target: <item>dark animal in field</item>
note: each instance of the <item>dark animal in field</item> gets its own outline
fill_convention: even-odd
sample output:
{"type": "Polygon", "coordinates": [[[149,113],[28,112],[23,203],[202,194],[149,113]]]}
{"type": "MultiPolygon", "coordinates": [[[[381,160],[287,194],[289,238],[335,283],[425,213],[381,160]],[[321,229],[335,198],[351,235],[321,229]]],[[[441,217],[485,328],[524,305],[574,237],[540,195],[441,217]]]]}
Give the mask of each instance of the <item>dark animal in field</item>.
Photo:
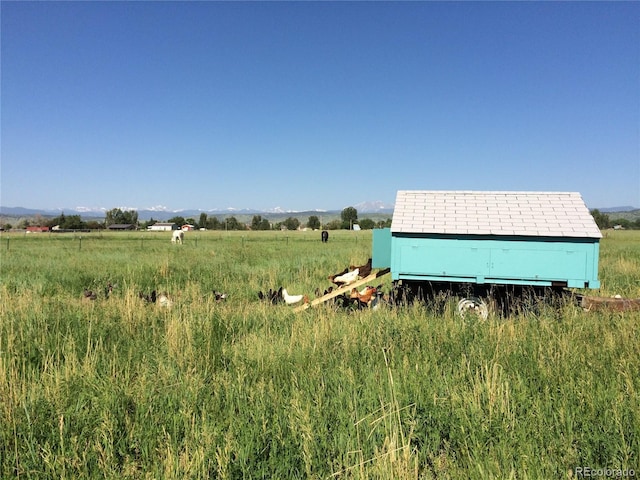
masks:
{"type": "Polygon", "coordinates": [[[398,306],[401,305],[408,305],[413,303],[416,299],[416,293],[412,291],[412,289],[406,286],[398,284],[397,282],[394,282],[390,291],[389,296],[389,300],[390,304],[398,306]]]}
{"type": "Polygon", "coordinates": [[[321,239],[323,243],[324,243],[328,242],[329,236],[329,235],[328,231],[324,230],[321,233],[321,239]]]}
{"type": "Polygon", "coordinates": [[[345,294],[342,294],[332,298],[334,307],[339,308],[347,308],[351,305],[352,301],[349,297],[349,296],[345,294]]]}
{"type": "Polygon", "coordinates": [[[148,295],[147,295],[142,292],[139,293],[139,298],[147,302],[148,303],[155,303],[157,299],[157,295],[156,290],[154,290],[148,295]]]}
{"type": "MultiPolygon", "coordinates": [[[[98,297],[98,291],[93,290],[85,289],[83,293],[83,299],[88,300],[96,300],[98,297]]],[[[110,281],[104,288],[104,298],[107,299],[109,298],[115,287],[110,281]]]]}
{"type": "Polygon", "coordinates": [[[227,298],[227,294],[214,290],[212,292],[216,302],[219,302],[224,300],[227,298]]]}
{"type": "Polygon", "coordinates": [[[83,299],[86,300],[95,300],[97,297],[97,293],[90,290],[85,289],[83,293],[83,299]]]}
{"type": "Polygon", "coordinates": [[[326,288],[323,292],[320,288],[316,288],[315,293],[317,297],[321,297],[330,293],[333,291],[333,287],[329,287],[327,290],[326,288]]]}
{"type": "Polygon", "coordinates": [[[267,291],[263,293],[262,291],[258,291],[258,299],[269,302],[275,305],[283,301],[282,288],[281,286],[278,290],[272,290],[271,288],[267,291]]]}
{"type": "Polygon", "coordinates": [[[109,298],[113,292],[113,291],[115,287],[112,283],[109,282],[105,288],[105,298],[109,298]]]}
{"type": "Polygon", "coordinates": [[[379,308],[380,306],[381,305],[387,301],[385,298],[384,294],[381,290],[377,290],[375,295],[371,300],[369,304],[369,307],[374,310],[379,308]]]}
{"type": "Polygon", "coordinates": [[[350,266],[349,268],[352,270],[358,269],[359,270],[359,274],[362,278],[366,277],[370,275],[372,270],[372,258],[369,258],[367,262],[363,265],[359,266],[350,266]]]}
{"type": "Polygon", "coordinates": [[[333,300],[333,304],[336,309],[343,309],[348,311],[359,310],[367,307],[367,303],[362,301],[357,298],[352,298],[350,294],[346,293],[336,296],[333,300]]]}

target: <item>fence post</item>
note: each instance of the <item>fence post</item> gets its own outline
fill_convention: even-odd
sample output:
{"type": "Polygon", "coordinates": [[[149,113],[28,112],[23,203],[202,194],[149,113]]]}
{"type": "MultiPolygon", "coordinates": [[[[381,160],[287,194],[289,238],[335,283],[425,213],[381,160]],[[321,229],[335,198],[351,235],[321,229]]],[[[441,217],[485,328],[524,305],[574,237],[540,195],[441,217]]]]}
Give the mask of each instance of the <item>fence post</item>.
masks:
{"type": "Polygon", "coordinates": [[[82,237],[80,235],[79,237],[79,250],[81,250],[82,241],[82,237]]]}

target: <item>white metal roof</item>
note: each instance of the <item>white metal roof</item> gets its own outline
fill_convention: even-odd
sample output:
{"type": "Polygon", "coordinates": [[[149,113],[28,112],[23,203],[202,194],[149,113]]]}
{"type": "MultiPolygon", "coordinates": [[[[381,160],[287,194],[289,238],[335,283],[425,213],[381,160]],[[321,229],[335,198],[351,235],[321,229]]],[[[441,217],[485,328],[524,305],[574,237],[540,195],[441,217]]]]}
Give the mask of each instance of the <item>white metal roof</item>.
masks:
{"type": "Polygon", "coordinates": [[[575,192],[528,192],[506,191],[430,191],[402,190],[397,193],[391,228],[391,232],[408,233],[461,234],[484,235],[537,236],[601,238],[601,233],[580,194],[575,192]]]}

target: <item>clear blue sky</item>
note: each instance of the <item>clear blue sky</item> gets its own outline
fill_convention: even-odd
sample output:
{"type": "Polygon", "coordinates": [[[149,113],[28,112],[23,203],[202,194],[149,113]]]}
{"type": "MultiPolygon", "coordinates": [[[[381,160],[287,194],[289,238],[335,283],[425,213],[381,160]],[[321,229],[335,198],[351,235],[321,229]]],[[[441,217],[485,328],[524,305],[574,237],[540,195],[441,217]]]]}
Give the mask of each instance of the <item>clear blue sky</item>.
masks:
{"type": "Polygon", "coordinates": [[[140,209],[161,205],[171,209],[257,208],[338,209],[376,199],[392,205],[397,189],[431,189],[579,191],[590,208],[629,205],[640,207],[640,2],[632,2],[134,2],[1,2],[1,205],[35,208],[115,207],[140,209]]]}

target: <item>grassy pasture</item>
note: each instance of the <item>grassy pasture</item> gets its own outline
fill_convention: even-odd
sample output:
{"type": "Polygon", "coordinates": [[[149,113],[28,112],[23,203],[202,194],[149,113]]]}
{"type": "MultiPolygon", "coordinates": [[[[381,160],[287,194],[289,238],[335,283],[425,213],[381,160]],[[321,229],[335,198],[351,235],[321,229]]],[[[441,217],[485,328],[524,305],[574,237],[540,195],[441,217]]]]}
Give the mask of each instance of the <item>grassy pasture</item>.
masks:
{"type": "MultiPolygon", "coordinates": [[[[585,312],[570,303],[509,318],[461,319],[455,315],[455,299],[443,298],[438,304],[346,313],[323,305],[294,315],[291,307],[266,305],[257,300],[257,291],[284,286],[292,293],[309,293],[330,286],[326,277],[350,264],[364,263],[371,253],[371,232],[332,232],[328,245],[320,243],[319,232],[188,232],[184,246],[171,245],[169,233],[129,233],[0,235],[0,477],[5,478],[332,478],[365,479],[571,478],[578,467],[640,470],[640,313],[585,312]],[[171,310],[143,303],[138,292],[167,291],[175,301],[171,310]],[[215,289],[230,294],[224,303],[216,303],[210,293],[215,289]],[[85,287],[99,291],[95,302],[82,299],[85,287]],[[111,298],[105,300],[102,289],[109,281],[117,286],[111,298]]],[[[609,231],[601,243],[599,294],[640,297],[640,233],[609,231]]]]}

